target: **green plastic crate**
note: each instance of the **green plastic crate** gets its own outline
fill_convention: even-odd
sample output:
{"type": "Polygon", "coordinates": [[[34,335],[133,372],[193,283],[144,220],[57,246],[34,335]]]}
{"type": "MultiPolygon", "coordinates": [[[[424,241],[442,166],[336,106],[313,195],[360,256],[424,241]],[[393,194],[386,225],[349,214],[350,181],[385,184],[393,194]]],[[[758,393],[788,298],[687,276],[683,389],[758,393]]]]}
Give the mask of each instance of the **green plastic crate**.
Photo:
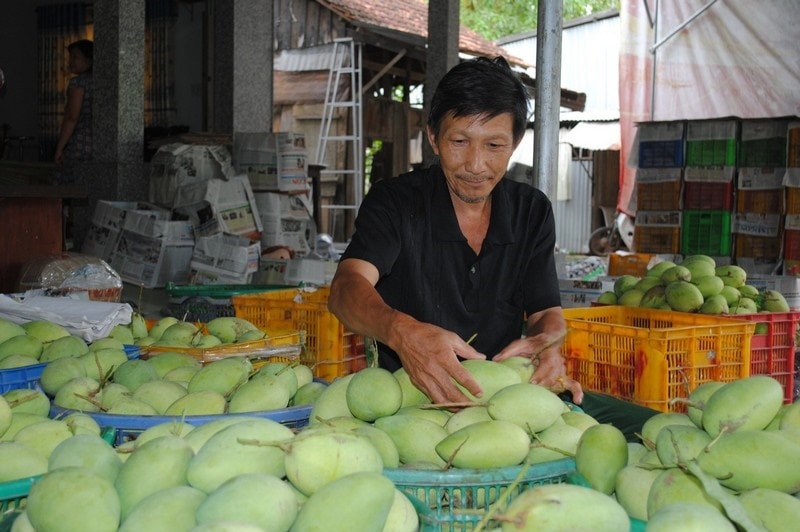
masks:
{"type": "Polygon", "coordinates": [[[732,138],[719,139],[695,140],[686,142],[686,166],[735,166],[737,154],[736,145],[736,139],[732,138]]]}
{"type": "Polygon", "coordinates": [[[681,238],[681,252],[684,256],[696,254],[702,254],[712,256],[731,256],[731,211],[717,210],[688,210],[683,212],[681,238]]]}
{"type": "Polygon", "coordinates": [[[235,295],[258,293],[292,288],[284,285],[177,285],[169,282],[166,287],[166,292],[169,297],[168,309],[171,315],[187,321],[206,322],[218,317],[228,317],[235,316],[235,311],[231,299],[235,295]]]}

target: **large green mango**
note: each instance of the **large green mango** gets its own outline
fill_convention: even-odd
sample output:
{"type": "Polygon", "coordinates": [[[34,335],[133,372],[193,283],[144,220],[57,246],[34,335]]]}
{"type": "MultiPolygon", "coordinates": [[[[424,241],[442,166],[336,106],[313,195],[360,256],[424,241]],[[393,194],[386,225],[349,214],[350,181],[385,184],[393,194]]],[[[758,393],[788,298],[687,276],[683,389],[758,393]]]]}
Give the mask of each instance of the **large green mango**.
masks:
{"type": "Polygon", "coordinates": [[[746,490],[758,488],[768,488],[788,493],[794,493],[800,491],[800,453],[800,444],[794,435],[785,435],[780,431],[740,430],[723,435],[697,457],[698,464],[705,472],[716,477],[722,485],[735,490],[746,490]]]}

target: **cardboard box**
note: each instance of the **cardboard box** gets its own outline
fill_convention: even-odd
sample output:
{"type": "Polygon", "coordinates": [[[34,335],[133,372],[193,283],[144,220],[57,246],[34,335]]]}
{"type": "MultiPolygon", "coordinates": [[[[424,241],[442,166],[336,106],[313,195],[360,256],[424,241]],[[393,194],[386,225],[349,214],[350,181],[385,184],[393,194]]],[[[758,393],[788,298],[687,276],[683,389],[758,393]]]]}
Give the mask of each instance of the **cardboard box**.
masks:
{"type": "Polygon", "coordinates": [[[304,134],[285,132],[251,132],[249,133],[237,133],[234,137],[234,154],[233,158],[236,171],[248,177],[254,190],[265,191],[304,191],[307,186],[307,158],[304,134]]]}
{"type": "Polygon", "coordinates": [[[784,296],[792,310],[796,310],[800,309],[800,278],[793,275],[783,275],[761,274],[756,273],[750,274],[748,269],[748,275],[747,284],[751,285],[761,290],[769,289],[776,290],[784,296]]]}
{"type": "Polygon", "coordinates": [[[285,259],[265,259],[261,258],[259,265],[259,269],[253,276],[253,281],[255,284],[278,285],[286,285],[286,271],[289,261],[285,259]]]}
{"type": "Polygon", "coordinates": [[[190,266],[195,284],[246,284],[251,282],[252,276],[258,269],[261,246],[258,242],[253,243],[249,239],[233,235],[217,234],[212,236],[198,237],[191,259],[190,266]]]}
{"type": "Polygon", "coordinates": [[[254,194],[246,176],[235,176],[228,180],[214,179],[185,185],[178,188],[175,197],[175,213],[191,222],[197,236],[202,237],[225,233],[233,235],[243,235],[255,239],[260,237],[262,226],[254,194]]]}
{"type": "Polygon", "coordinates": [[[280,245],[287,246],[294,250],[298,255],[306,255],[312,251],[313,243],[316,233],[316,226],[311,214],[313,210],[310,199],[306,194],[293,194],[270,192],[255,192],[256,202],[261,219],[262,227],[261,241],[263,249],[280,245]]]}
{"type": "Polygon", "coordinates": [[[570,279],[559,279],[559,284],[562,308],[569,308],[588,307],[599,298],[600,294],[606,291],[613,291],[615,277],[605,276],[596,280],[589,281],[585,281],[570,279]]]}
{"type": "Polygon", "coordinates": [[[194,238],[191,224],[183,221],[165,221],[153,216],[146,211],[129,211],[116,248],[111,257],[110,264],[125,281],[148,288],[164,287],[169,281],[179,284],[187,284],[189,277],[189,265],[194,244],[194,238]]]}
{"type": "Polygon", "coordinates": [[[162,146],[153,157],[150,168],[149,201],[167,207],[174,207],[175,196],[178,188],[190,184],[215,179],[228,179],[234,175],[230,152],[224,145],[199,145],[175,143],[162,146]]]}

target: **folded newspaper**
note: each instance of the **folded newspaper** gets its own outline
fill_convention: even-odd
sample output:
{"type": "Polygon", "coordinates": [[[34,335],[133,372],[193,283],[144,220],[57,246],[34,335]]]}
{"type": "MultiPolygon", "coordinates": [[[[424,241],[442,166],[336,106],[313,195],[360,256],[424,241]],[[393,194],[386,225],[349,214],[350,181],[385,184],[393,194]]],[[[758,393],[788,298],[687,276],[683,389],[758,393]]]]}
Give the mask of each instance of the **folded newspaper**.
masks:
{"type": "Polygon", "coordinates": [[[68,296],[52,297],[38,295],[38,291],[30,291],[22,294],[6,295],[0,293],[0,317],[19,324],[34,320],[47,320],[64,326],[70,333],[80,337],[89,342],[108,336],[112,328],[118,324],[130,324],[133,310],[129,304],[93,301],[68,296]]]}

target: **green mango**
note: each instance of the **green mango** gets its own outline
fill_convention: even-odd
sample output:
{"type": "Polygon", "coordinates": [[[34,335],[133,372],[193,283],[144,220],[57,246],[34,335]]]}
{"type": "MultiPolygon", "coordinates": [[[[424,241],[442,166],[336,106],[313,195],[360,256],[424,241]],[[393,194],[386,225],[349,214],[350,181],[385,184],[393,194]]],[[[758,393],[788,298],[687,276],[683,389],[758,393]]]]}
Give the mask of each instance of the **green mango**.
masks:
{"type": "Polygon", "coordinates": [[[228,412],[233,414],[238,413],[265,411],[283,409],[287,407],[292,396],[291,391],[285,381],[273,374],[265,374],[258,378],[254,378],[240,385],[232,394],[228,402],[228,412]]]}
{"type": "Polygon", "coordinates": [[[358,472],[383,472],[383,459],[369,439],[353,432],[343,432],[336,429],[321,429],[306,433],[301,432],[290,444],[285,457],[286,478],[302,493],[310,497],[324,486],[339,478],[358,472]]]}
{"type": "Polygon", "coordinates": [[[664,507],[650,517],[647,524],[647,532],[703,531],[726,532],[736,532],[736,528],[721,511],[706,505],[688,502],[681,502],[664,507]]]}
{"type": "Polygon", "coordinates": [[[623,433],[613,425],[607,424],[598,424],[587,429],[583,432],[577,446],[575,457],[576,469],[587,481],[592,488],[607,495],[613,493],[616,475],[627,464],[628,456],[627,442],[623,433]]]}
{"type": "Polygon", "coordinates": [[[194,454],[190,445],[180,437],[172,435],[165,435],[147,442],[136,448],[124,462],[118,474],[114,484],[119,495],[122,520],[126,518],[139,502],[149,495],[164,489],[187,484],[187,473],[189,464],[194,454]]]}
{"type": "Polygon", "coordinates": [[[353,417],[346,400],[346,393],[350,380],[355,376],[355,372],[333,380],[321,394],[317,399],[312,408],[309,419],[309,425],[313,425],[334,417],[345,416],[353,417]]]}
{"type": "Polygon", "coordinates": [[[557,423],[538,433],[531,445],[527,458],[527,462],[533,464],[572,457],[576,454],[578,443],[583,433],[583,430],[565,423],[561,424],[557,423]]]}
{"type": "Polygon", "coordinates": [[[706,402],[703,411],[702,422],[704,428],[713,438],[723,431],[754,430],[758,431],[764,429],[779,411],[784,399],[784,391],[780,383],[772,377],[765,375],[757,375],[726,383],[711,395],[706,402]]]}
{"type": "Polygon", "coordinates": [[[358,472],[336,479],[316,491],[302,506],[291,530],[298,532],[323,529],[327,532],[378,531],[385,530],[386,521],[395,499],[395,486],[389,479],[379,472],[358,472]]]}
{"type": "Polygon", "coordinates": [[[33,320],[20,325],[25,329],[27,336],[32,336],[40,340],[43,344],[47,344],[59,338],[69,336],[71,333],[63,326],[59,324],[45,320],[33,320]]]}
{"type": "Polygon", "coordinates": [[[453,415],[450,411],[438,408],[426,408],[425,405],[414,405],[400,408],[394,415],[410,415],[424,418],[434,422],[444,427],[453,415]]]}
{"type": "Polygon", "coordinates": [[[346,392],[347,405],[354,417],[370,422],[380,417],[390,416],[399,410],[402,404],[402,388],[392,372],[378,367],[368,367],[354,374],[348,385],[346,392]]]}
{"type": "Polygon", "coordinates": [[[161,415],[165,414],[168,407],[176,401],[187,394],[187,389],[178,383],[159,379],[141,383],[132,394],[133,398],[147,404],[154,409],[157,414],[161,415]]]}
{"type": "Polygon", "coordinates": [[[712,440],[711,436],[703,430],[695,426],[683,425],[671,425],[663,428],[659,433],[656,439],[656,451],[662,464],[670,467],[685,464],[694,459],[701,453],[712,440]]]}
{"type": "Polygon", "coordinates": [[[75,335],[68,335],[57,339],[49,343],[44,347],[38,359],[43,362],[49,362],[60,358],[71,357],[78,357],[89,352],[89,347],[85,341],[80,337],[75,335]]]}
{"type": "Polygon", "coordinates": [[[247,357],[236,356],[215,360],[200,368],[189,382],[188,389],[190,393],[209,390],[214,391],[228,398],[241,384],[248,380],[253,370],[252,364],[247,357]]]}
{"type": "Polygon", "coordinates": [[[722,510],[721,504],[706,492],[701,482],[694,476],[678,468],[662,469],[651,485],[647,500],[647,514],[650,518],[661,509],[676,503],[689,503],[707,505],[716,510],[722,510]]]}
{"type": "Polygon", "coordinates": [[[60,388],[67,382],[76,377],[87,377],[86,369],[81,361],[76,358],[69,357],[52,361],[43,368],[40,380],[40,385],[47,395],[54,397],[60,388]]]}
{"type": "Polygon", "coordinates": [[[170,532],[194,530],[197,523],[195,515],[200,505],[206,498],[206,493],[189,486],[174,486],[149,495],[140,501],[130,512],[120,525],[118,532],[170,532]]]}
{"type": "Polygon", "coordinates": [[[76,377],[63,384],[58,390],[53,399],[53,404],[62,408],[71,409],[87,412],[98,412],[100,409],[98,405],[86,400],[87,397],[92,398],[96,396],[100,391],[100,385],[97,380],[87,376],[88,377],[76,377]]]}
{"type": "Polygon", "coordinates": [[[530,532],[546,530],[590,530],[594,532],[616,532],[629,530],[630,520],[623,507],[612,498],[602,493],[584,486],[568,484],[547,484],[535,486],[524,491],[514,498],[502,514],[501,528],[503,532],[530,532]]]}
{"type": "Polygon", "coordinates": [[[163,415],[178,416],[209,415],[219,415],[224,413],[227,405],[225,397],[218,392],[213,390],[204,390],[200,391],[187,393],[168,406],[163,415]]]}
{"type": "Polygon", "coordinates": [[[800,517],[800,499],[782,492],[765,488],[756,488],[740,493],[738,498],[747,513],[753,521],[761,524],[767,530],[771,532],[792,532],[796,530],[800,517]]]}
{"type": "Polygon", "coordinates": [[[471,359],[462,361],[462,364],[479,384],[483,393],[480,398],[474,396],[461,385],[457,385],[462,392],[471,401],[481,404],[485,404],[496,392],[513,384],[517,384],[521,382],[519,373],[509,366],[489,360],[471,359]]]}
{"type": "Polygon", "coordinates": [[[451,463],[454,467],[468,469],[486,469],[518,465],[525,459],[528,454],[531,442],[527,431],[515,423],[503,420],[493,419],[493,420],[474,423],[446,436],[435,446],[435,450],[441,459],[451,463]]]}
{"type": "Polygon", "coordinates": [[[122,462],[111,445],[98,435],[92,434],[79,434],[64,440],[54,448],[49,457],[48,467],[49,471],[72,466],[86,468],[113,484],[122,466],[122,462]]]}
{"type": "Polygon", "coordinates": [[[690,394],[688,398],[687,413],[690,419],[697,427],[702,428],[702,417],[706,402],[711,395],[726,383],[719,381],[707,381],[697,386],[690,394]]]}
{"type": "Polygon", "coordinates": [[[265,418],[249,418],[230,425],[213,434],[200,448],[189,463],[187,478],[189,484],[209,494],[229,479],[244,473],[259,472],[282,477],[286,474],[285,457],[286,453],[282,445],[288,444],[294,437],[292,430],[278,422],[265,418]]]}
{"type": "Polygon", "coordinates": [[[36,531],[91,532],[104,532],[116,530],[120,521],[121,511],[120,498],[112,483],[88,469],[80,467],[65,467],[46,473],[31,486],[26,505],[26,513],[31,524],[36,531]]]}
{"type": "Polygon", "coordinates": [[[154,367],[150,365],[150,361],[139,358],[135,358],[126,361],[119,365],[114,371],[114,382],[121,384],[133,392],[145,382],[158,380],[160,378],[154,367]]]}
{"type": "Polygon", "coordinates": [[[43,416],[48,416],[50,409],[50,400],[45,393],[36,389],[18,388],[5,392],[3,395],[13,413],[26,412],[43,416]]]}
{"type": "Polygon", "coordinates": [[[327,386],[325,383],[316,381],[310,381],[300,386],[290,401],[290,406],[297,406],[314,405],[327,386]]]}
{"type": "Polygon", "coordinates": [[[643,424],[641,434],[643,444],[649,448],[654,450],[658,434],[664,427],[671,425],[695,425],[686,414],[674,412],[660,412],[648,418],[643,424]]]}
{"type": "Polygon", "coordinates": [[[36,476],[43,474],[48,471],[48,459],[39,452],[25,444],[11,441],[2,441],[0,444],[0,482],[9,482],[24,478],[36,476]]]}
{"type": "Polygon", "coordinates": [[[430,404],[431,402],[430,398],[412,383],[406,369],[402,367],[394,371],[394,375],[401,387],[402,393],[402,398],[401,407],[418,405],[423,404],[430,404]]]}
{"type": "Polygon", "coordinates": [[[719,479],[720,484],[734,490],[746,490],[758,488],[768,488],[789,493],[800,491],[800,468],[788,465],[800,463],[800,444],[795,434],[791,435],[782,435],[783,431],[738,430],[720,436],[708,450],[697,457],[698,464],[707,473],[719,479]]]}
{"type": "Polygon", "coordinates": [[[411,415],[395,415],[377,419],[374,423],[375,427],[387,433],[394,442],[397,447],[401,463],[430,462],[444,468],[445,462],[436,451],[436,445],[449,435],[443,426],[428,419],[411,415]]]}
{"type": "Polygon", "coordinates": [[[47,419],[42,421],[28,425],[20,429],[14,437],[13,441],[23,444],[40,453],[47,459],[58,445],[65,440],[74,436],[68,425],[63,420],[57,419],[47,419]]]}
{"type": "Polygon", "coordinates": [[[266,530],[289,530],[299,511],[296,495],[288,483],[273,475],[262,473],[245,473],[230,479],[208,495],[197,508],[196,519],[198,524],[229,520],[257,525],[266,530]]]}
{"type": "Polygon", "coordinates": [[[489,414],[487,406],[482,405],[475,406],[464,408],[452,414],[445,423],[444,427],[448,433],[452,433],[464,427],[480,421],[487,421],[493,419],[489,414]]]}
{"type": "Polygon", "coordinates": [[[154,368],[159,378],[164,378],[164,376],[172,370],[181,367],[191,367],[199,369],[203,364],[198,359],[188,353],[173,351],[163,351],[159,352],[155,352],[147,358],[147,362],[154,368]]]}
{"type": "Polygon", "coordinates": [[[637,464],[629,464],[619,471],[615,479],[614,495],[620,504],[632,518],[647,521],[647,508],[648,496],[652,485],[662,470],[658,469],[650,469],[637,464]]]}
{"type": "Polygon", "coordinates": [[[507,386],[493,394],[486,403],[489,415],[494,419],[509,421],[521,427],[529,433],[537,433],[551,426],[560,418],[564,408],[564,402],[553,392],[542,386],[528,382],[523,382],[507,386]]]}

